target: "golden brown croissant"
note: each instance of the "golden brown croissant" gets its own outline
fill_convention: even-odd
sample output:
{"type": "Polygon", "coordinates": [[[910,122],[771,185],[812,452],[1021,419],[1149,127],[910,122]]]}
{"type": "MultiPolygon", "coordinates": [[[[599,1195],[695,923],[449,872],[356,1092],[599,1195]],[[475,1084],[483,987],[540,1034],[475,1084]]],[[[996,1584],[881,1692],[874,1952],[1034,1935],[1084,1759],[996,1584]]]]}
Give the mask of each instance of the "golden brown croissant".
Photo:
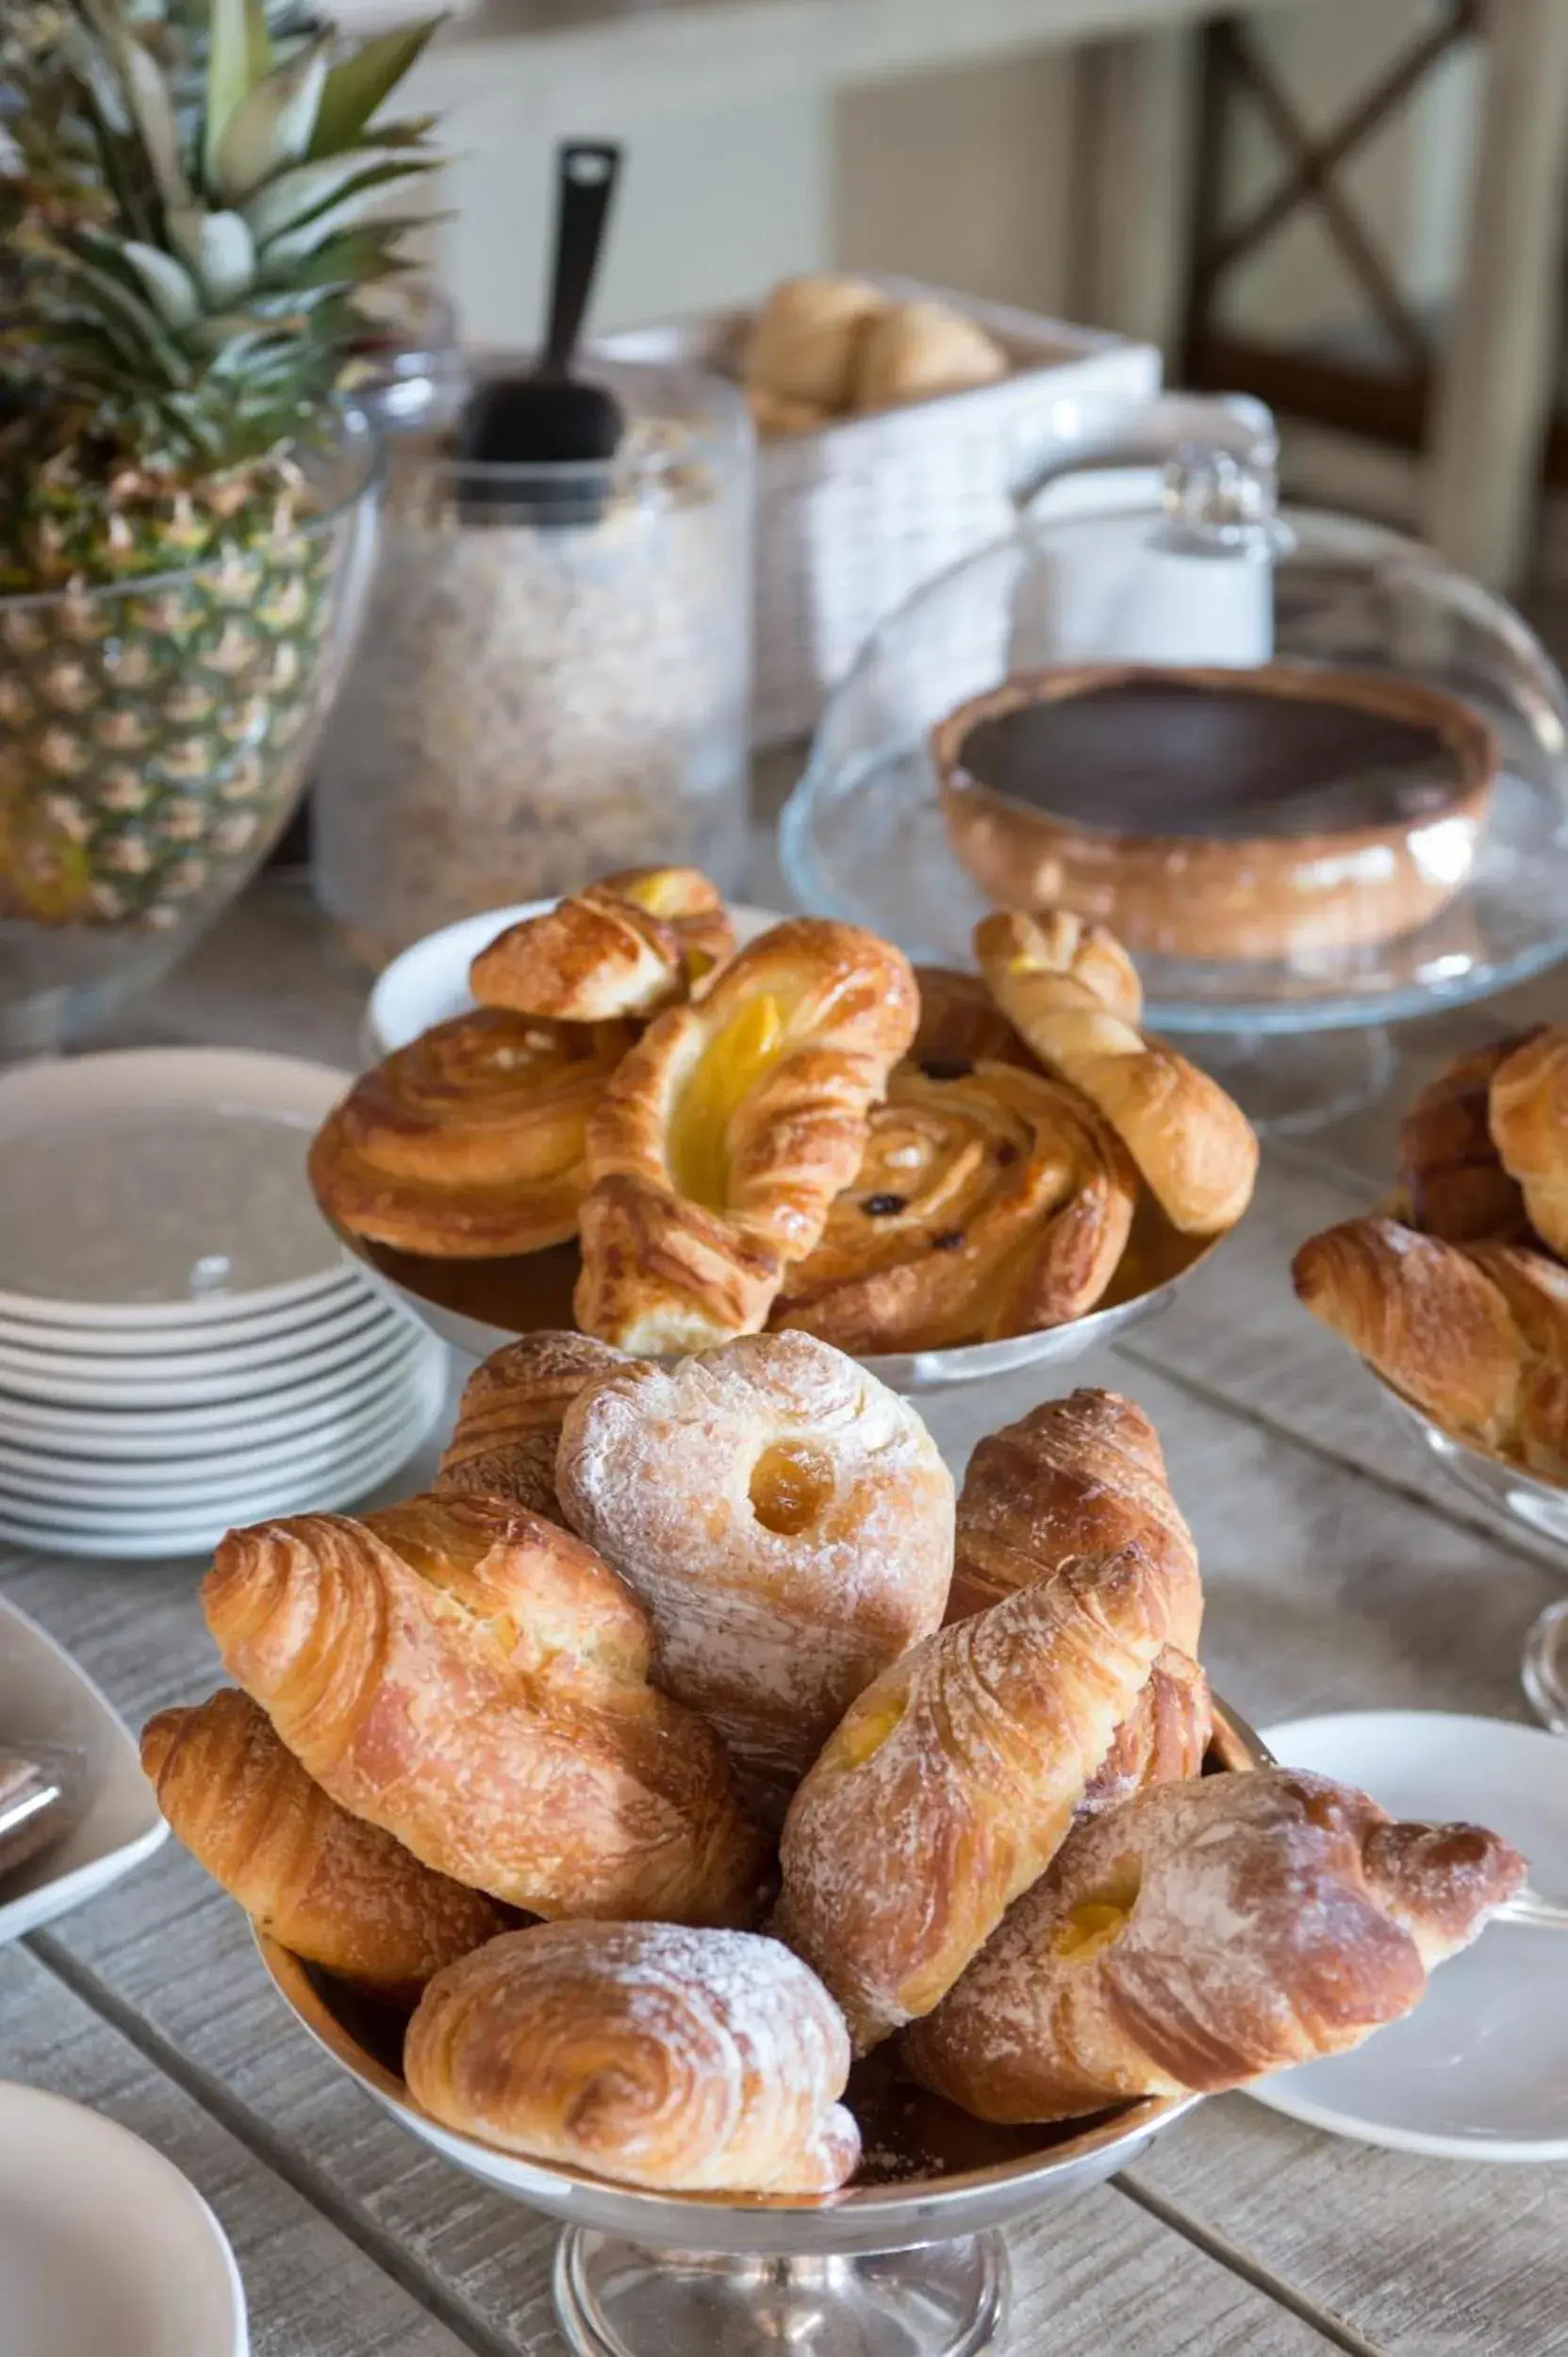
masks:
{"type": "Polygon", "coordinates": [[[483,1009],[438,1025],[363,1076],[328,1117],[311,1146],[308,1168],[316,1198],[328,1216],[354,1232],[409,1252],[446,1258],[496,1258],[536,1250],[571,1238],[586,1177],[585,1136],[588,1115],[634,1034],[628,1025],[578,1026],[483,1009]]]}
{"type": "Polygon", "coordinates": [[[1102,1390],[1081,1389],[1063,1398],[1045,1401],[1011,1425],[979,1442],[971,1456],[957,1508],[954,1572],[948,1620],[963,1619],[1059,1568],[1068,1558],[1134,1544],[1167,1566],[1173,1586],[1172,1640],[1190,1656],[1197,1654],[1202,1607],[1197,1555],[1190,1531],[1170,1491],[1159,1438],[1151,1422],[1131,1399],[1102,1390]]]}
{"type": "Polygon", "coordinates": [[[748,1934],[651,1924],[555,1923],[505,1936],[437,1977],[407,2030],[404,2068],[413,2098],[442,2125],[516,2153],[654,2190],[801,2195],[829,2192],[851,2175],[859,2159],[859,2132],[840,2103],[850,2053],[842,2017],[817,1977],[776,1941],[748,1934]]]}
{"type": "Polygon", "coordinates": [[[1133,1549],[1078,1559],[984,1612],[937,1632],[880,1677],[854,1704],[795,1794],[782,1841],[783,1891],[775,1928],[820,1974],[844,2009],[859,2050],[933,2007],[1054,1854],[1169,1635],[1172,1584],[1166,1567],[1133,1549]]]}
{"type": "Polygon", "coordinates": [[[763,1325],[787,1262],[807,1254],[820,1234],[833,1197],[852,1180],[864,1148],[867,1113],[915,1030],[917,997],[909,964],[897,950],[856,927],[801,918],[779,926],[739,953],[699,1005],[671,1008],[656,1018],[618,1069],[587,1125],[588,1191],[580,1209],[583,1270],[574,1305],[578,1327],[632,1351],[655,1355],[707,1346],[763,1325]]]}
{"type": "Polygon", "coordinates": [[[1250,1200],[1258,1161],[1257,1138],[1238,1107],[1214,1081],[1170,1047],[1145,1038],[1132,1020],[1115,1011],[1112,996],[1125,1000],[1128,985],[1108,981],[1116,964],[1113,936],[1062,911],[1043,919],[999,911],[982,920],[975,936],[977,957],[998,1004],[1046,1065],[1084,1091],[1121,1135],[1164,1213],[1183,1234],[1213,1235],[1235,1224],[1250,1200]]]}
{"type": "Polygon", "coordinates": [[[815,1338],[794,1332],[748,1337],[669,1367],[633,1362],[587,1386],[567,1409],[557,1464],[557,1489],[569,1524],[613,1564],[650,1611],[657,1637],[659,1682],[717,1728],[765,1813],[776,1822],[792,1789],[854,1698],[883,1669],[940,1624],[952,1563],[952,1478],[915,1409],[850,1359],[815,1338]]]}
{"type": "Polygon", "coordinates": [[[620,1366],[623,1359],[612,1346],[572,1332],[547,1330],[530,1334],[492,1354],[470,1376],[462,1393],[455,1425],[433,1487],[437,1495],[477,1494],[504,1499],[555,1522],[563,1520],[553,1478],[561,1425],[568,1407],[586,1383],[620,1366]]]}
{"type": "Polygon", "coordinates": [[[789,1272],[773,1312],[773,1323],[801,1327],[858,1353],[936,1348],[1010,1336],[1066,1323],[1093,1310],[1112,1279],[1129,1238],[1138,1175],[1113,1128],[1080,1091],[1032,1071],[999,1063],[979,1064],[959,1078],[933,1078],[912,1063],[892,1074],[885,1103],[872,1110],[862,1164],[850,1187],[834,1200],[818,1246],[789,1272]]]}
{"type": "Polygon", "coordinates": [[[1081,1825],[941,2005],[904,2036],[903,2059],[921,2082],[985,2120],[1038,2121],[1082,2115],[1130,2098],[1218,2091],[1286,2066],[1344,2051],[1417,2003],[1430,1967],[1469,1941],[1524,1877],[1524,1861],[1501,1838],[1476,1827],[1395,1824],[1364,1795],[1312,1774],[1265,1770],[1160,1787],[1081,1825]]]}
{"type": "Polygon", "coordinates": [[[1490,1093],[1490,1131],[1507,1173],[1520,1184],[1531,1225],[1540,1238],[1557,1254],[1568,1259],[1568,1025],[1545,1030],[1514,1050],[1493,1076],[1490,1093]]]}
{"type": "Polygon", "coordinates": [[[140,1760],[170,1826],[190,1852],[261,1929],[293,1953],[392,2001],[412,2003],[432,1974],[511,1926],[516,1918],[495,1901],[423,1866],[387,1832],[353,1817],[318,1787],[280,1740],[263,1710],[243,1693],[222,1688],[198,1707],[162,1709],[148,1722],[141,1735],[140,1760]]]}
{"type": "Polygon", "coordinates": [[[960,1079],[981,1062],[1016,1064],[1032,1071],[1040,1069],[1033,1055],[994,1002],[981,976],[943,967],[916,966],[915,974],[919,998],[919,1019],[907,1059],[935,1080],[960,1079]]]}
{"type": "Polygon", "coordinates": [[[842,411],[852,402],[858,347],[869,321],[884,307],[884,297],[867,282],[824,272],[790,277],[774,286],[752,326],[741,356],[745,382],[790,402],[809,404],[822,412],[842,411]]]}
{"type": "Polygon", "coordinates": [[[650,1016],[663,1007],[685,999],[734,952],[734,931],[717,887],[697,869],[647,867],[621,871],[507,929],[472,960],[470,987],[480,1002],[536,1016],[588,1023],[650,1016]]]}
{"type": "Polygon", "coordinates": [[[1080,1815],[1115,1806],[1150,1785],[1189,1779],[1200,1774],[1214,1724],[1208,1680],[1197,1661],[1169,1643],[1160,1653],[1128,1719],[1117,1730],[1109,1751],[1088,1785],[1080,1815]]]}
{"type": "Polygon", "coordinates": [[[1479,1241],[1527,1241],[1529,1232],[1522,1192],[1505,1169],[1489,1129],[1489,1100],[1493,1077],[1518,1047],[1537,1033],[1515,1034],[1479,1051],[1468,1051],[1445,1063],[1415,1098],[1398,1126],[1398,1176],[1402,1212],[1411,1227],[1457,1244],[1479,1241]]]}
{"type": "Polygon", "coordinates": [[[1307,1240],[1292,1262],[1296,1292],[1306,1307],[1346,1340],[1382,1377],[1447,1432],[1471,1444],[1516,1461],[1551,1480],[1568,1479],[1568,1271],[1543,1255],[1503,1244],[1457,1247],[1381,1216],[1348,1221],[1307,1240]]]}
{"type": "Polygon", "coordinates": [[[742,1923],[750,1919],[763,1864],[763,1842],[743,1814],[731,1769],[712,1730],[649,1684],[652,1642],[646,1614],[619,1579],[585,1544],[538,1517],[489,1498],[421,1498],[363,1517],[304,1515],[228,1534],[203,1586],[204,1608],[226,1669],[268,1712],[284,1742],[335,1801],[395,1836],[429,1867],[536,1914],[742,1923]]]}

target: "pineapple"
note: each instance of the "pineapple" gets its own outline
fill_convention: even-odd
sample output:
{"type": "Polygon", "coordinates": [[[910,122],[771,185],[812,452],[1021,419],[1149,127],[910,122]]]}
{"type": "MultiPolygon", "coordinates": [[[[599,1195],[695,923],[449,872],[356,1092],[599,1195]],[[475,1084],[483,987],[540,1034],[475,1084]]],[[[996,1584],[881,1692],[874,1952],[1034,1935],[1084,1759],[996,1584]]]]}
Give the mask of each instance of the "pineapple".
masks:
{"type": "Polygon", "coordinates": [[[336,509],[337,483],[358,472],[338,396],[367,326],[359,293],[400,268],[400,240],[413,223],[384,211],[388,194],[432,167],[428,120],[383,122],[380,112],[435,27],[425,23],[345,48],[315,11],[254,0],[0,0],[0,915],[59,926],[181,929],[231,891],[288,817],[330,689],[355,503],[336,509]]]}

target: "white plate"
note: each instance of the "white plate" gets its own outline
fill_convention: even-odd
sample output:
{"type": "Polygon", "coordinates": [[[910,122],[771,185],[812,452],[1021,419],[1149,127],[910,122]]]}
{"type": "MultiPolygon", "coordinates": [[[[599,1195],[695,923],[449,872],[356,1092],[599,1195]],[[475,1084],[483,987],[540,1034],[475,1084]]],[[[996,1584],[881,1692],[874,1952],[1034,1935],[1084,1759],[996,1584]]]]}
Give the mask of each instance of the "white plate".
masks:
{"type": "Polygon", "coordinates": [[[172,1403],[163,1408],[109,1408],[27,1400],[0,1388],[0,1439],[30,1437],[59,1448],[115,1454],[120,1441],[140,1439],[157,1440],[166,1447],[204,1435],[243,1431],[256,1437],[279,1438],[286,1420],[290,1430],[316,1409],[359,1398],[383,1378],[414,1360],[429,1341],[405,1324],[349,1351],[346,1360],[300,1382],[282,1381],[264,1391],[253,1387],[244,1396],[222,1398],[210,1405],[172,1403]]]}
{"type": "Polygon", "coordinates": [[[363,1292],[363,1275],[346,1255],[338,1270],[302,1300],[252,1314],[237,1309],[232,1317],[184,1324],[125,1328],[114,1325],[67,1326],[0,1315],[0,1343],[9,1348],[74,1361],[81,1358],[110,1358],[125,1361],[156,1360],[175,1353],[196,1353],[251,1345],[279,1336],[309,1331],[347,1316],[363,1292]]]}
{"type": "Polygon", "coordinates": [[[339,1253],[324,1226],[318,1228],[302,1176],[309,1136],[345,1087],[345,1075],[296,1059],[206,1047],[120,1051],[16,1067],[0,1077],[0,1266],[58,1267],[53,1290],[0,1289],[0,1313],[37,1323],[129,1328],[202,1324],[307,1299],[338,1277],[339,1253]],[[266,1139],[276,1139],[277,1153],[256,1150],[266,1139]]]}
{"type": "Polygon", "coordinates": [[[0,1347],[0,1394],[35,1403],[121,1410],[160,1408],[182,1409],[261,1399],[407,1343],[415,1323],[406,1313],[389,1317],[385,1304],[371,1297],[343,1324],[332,1322],[299,1338],[278,1338],[251,1350],[219,1349],[196,1355],[183,1354],[144,1368],[132,1360],[49,1360],[0,1347]]]}
{"type": "Polygon", "coordinates": [[[192,1508],[176,1502],[166,1511],[78,1512],[67,1518],[36,1519],[38,1508],[0,1495],[0,1537],[33,1551],[120,1559],[144,1559],[209,1553],[227,1530],[295,1513],[348,1510],[390,1479],[420,1449],[445,1397],[445,1373],[441,1368],[419,1416],[391,1429],[380,1442],[349,1459],[331,1475],[282,1473],[272,1480],[218,1505],[192,1508]]]}
{"type": "Polygon", "coordinates": [[[218,1468],[198,1469],[194,1476],[172,1462],[157,1469],[159,1479],[111,1480],[80,1478],[74,1468],[0,1466],[0,1509],[19,1521],[86,1528],[106,1514],[128,1525],[140,1519],[170,1522],[224,1510],[265,1489],[278,1492],[314,1484],[323,1495],[343,1492],[366,1461],[382,1456],[402,1435],[411,1455],[429,1425],[437,1371],[394,1409],[369,1422],[361,1438],[349,1445],[337,1439],[322,1448],[305,1441],[260,1462],[246,1449],[234,1450],[218,1468]]]}
{"type": "Polygon", "coordinates": [[[173,2164],[126,2129],[58,2096],[0,2081],[0,2345],[7,2357],[246,2357],[248,2343],[243,2289],[232,2251],[208,2206],[173,2164]]]}
{"type": "MultiPolygon", "coordinates": [[[[1393,2149],[1471,2160],[1543,2161],[1568,2158],[1568,1935],[1496,1922],[1469,1949],[1437,1970],[1419,2007],[1352,2052],[1279,2073],[1246,2090],[1262,2102],[1307,2124],[1393,2149]]],[[[1527,1858],[1533,1887],[1550,1895],[1568,1893],[1568,1753],[1561,1739],[1527,1725],[1436,1712],[1387,1711],[1309,1718],[1263,1730],[1263,1739],[1284,1765],[1316,1771],[1356,1786],[1401,1819],[1467,1820],[1488,1825],[1512,1841],[1527,1858]]]]}
{"type": "MultiPolygon", "coordinates": [[[[370,995],[364,1026],[367,1059],[371,1063],[406,1045],[434,1025],[470,1009],[475,1004],[468,985],[468,973],[474,957],[509,926],[558,905],[555,898],[527,901],[454,922],[411,945],[384,969],[370,995]]],[[[745,904],[732,904],[730,914],[741,945],[784,920],[779,914],[745,904]]]]}
{"type": "MultiPolygon", "coordinates": [[[[15,1869],[0,1887],[0,1944],[33,1931],[115,1882],[158,1848],[168,1832],[140,1765],[138,1750],[126,1726],[87,1674],[42,1629],[0,1597],[0,1736],[24,1750],[30,1741],[69,1747],[84,1755],[87,1802],[65,1836],[15,1869]]],[[[9,2345],[0,2332],[0,2348],[10,2357],[9,2345]]]]}

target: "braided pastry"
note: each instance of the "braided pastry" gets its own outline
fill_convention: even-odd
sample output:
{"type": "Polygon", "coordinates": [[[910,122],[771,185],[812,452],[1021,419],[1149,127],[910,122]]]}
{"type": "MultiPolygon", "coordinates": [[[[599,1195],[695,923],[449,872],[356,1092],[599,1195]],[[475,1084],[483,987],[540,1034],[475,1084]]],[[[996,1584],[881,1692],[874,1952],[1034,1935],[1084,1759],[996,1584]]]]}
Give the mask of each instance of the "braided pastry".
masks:
{"type": "Polygon", "coordinates": [[[780,1852],[784,1883],[775,1928],[818,1972],[843,2007],[859,2050],[934,2006],[1056,1851],[1169,1635],[1172,1584],[1164,1567],[1133,1549],[1082,1558],[917,1646],[859,1696],[793,1797],[780,1852]]]}
{"type": "Polygon", "coordinates": [[[311,1146],[307,1171],[318,1202],[327,1216],[355,1233],[405,1251],[445,1258],[488,1259],[531,1252],[571,1238],[586,1177],[584,1158],[586,1120],[634,1035],[627,1025],[579,1026],[483,1009],[438,1025],[363,1076],[329,1115],[311,1146]]]}
{"type": "Polygon", "coordinates": [[[304,1768],[340,1806],[392,1834],[429,1867],[535,1914],[742,1923],[751,1916],[765,1857],[716,1736],[648,1682],[653,1646],[647,1616],[619,1578],[582,1542],[539,1518],[493,1499],[423,1497],[364,1516],[304,1515],[228,1534],[201,1591],[208,1624],[229,1673],[259,1703],[304,1768]]]}
{"type": "Polygon", "coordinates": [[[470,1376],[461,1396],[455,1426],[442,1457],[433,1491],[438,1495],[478,1494],[503,1499],[558,1523],[563,1519],[555,1487],[555,1462],[562,1421],[570,1403],[587,1383],[618,1368],[623,1360],[611,1346],[571,1332],[546,1330],[530,1334],[492,1354],[470,1376]]]}
{"type": "Polygon", "coordinates": [[[1312,1774],[1267,1770],[1162,1786],[1081,1825],[940,2005],[904,2036],[902,2059],[922,2083],[985,2120],[1020,2122],[1081,2116],[1131,2098],[1220,2091],[1277,2069],[1344,2051],[1412,2008],[1431,1967],[1470,1941],[1524,1878],[1525,1861],[1500,1838],[1475,1826],[1395,1824],[1363,1794],[1312,1774]]]}
{"type": "Polygon", "coordinates": [[[791,1791],[851,1702],[879,1673],[940,1624],[952,1561],[952,1479],[915,1409],[838,1351],[805,1334],[751,1336],[669,1367],[630,1363],[587,1386],[566,1410],[555,1478],[568,1520],[623,1576],[649,1610],[657,1636],[660,1683],[716,1727],[749,1781],[758,1811],[777,1822],[791,1791]]]}
{"type": "Polygon", "coordinates": [[[871,1112],[862,1165],[849,1189],[834,1202],[818,1246],[788,1274],[773,1317],[858,1352],[926,1349],[1005,1337],[1067,1323],[1094,1308],[1111,1281],[1128,1242],[1138,1176],[1113,1128],[1078,1090],[1015,1064],[986,1063],[954,1078],[935,1078],[910,1063],[891,1075],[885,1102],[871,1112]]]}
{"type": "Polygon", "coordinates": [[[574,1305],[577,1326],[630,1350],[652,1355],[703,1347],[763,1326],[787,1262],[803,1257],[817,1241],[834,1196],[852,1180],[864,1149],[867,1113],[916,1030],[916,997],[911,968],[896,949],[854,927],[801,918],[781,925],[740,952],[699,1005],[671,1008],[657,1017],[623,1061],[595,1109],[587,1132],[588,1190],[579,1215],[584,1267],[574,1305]]]}
{"type": "Polygon", "coordinates": [[[1000,911],[982,920],[975,933],[976,954],[996,1001],[1045,1065],[1082,1090],[1118,1131],[1166,1218],[1182,1233],[1212,1235],[1232,1227],[1250,1200],[1258,1161],[1257,1140],[1244,1114],[1214,1081],[1168,1046],[1146,1039],[1126,1009],[1136,986],[1130,964],[1106,931],[1061,911],[1040,920],[1000,911]]]}
{"type": "Polygon", "coordinates": [[[516,1920],[498,1903],[422,1865],[388,1833],[350,1815],[321,1789],[280,1740],[264,1711],[245,1694],[223,1688],[197,1707],[162,1709],[143,1728],[140,1755],[163,1814],[188,1850],[264,1932],[299,1955],[394,2002],[411,2003],[433,1974],[506,1929],[516,1920]]]}
{"type": "Polygon", "coordinates": [[[1542,1254],[1504,1244],[1457,1247],[1382,1216],[1346,1221],[1305,1242],[1292,1262],[1296,1292],[1306,1307],[1348,1342],[1383,1378],[1448,1433],[1554,1481],[1568,1479],[1568,1270],[1542,1254]]]}
{"type": "Polygon", "coordinates": [[[692,996],[734,950],[734,930],[716,886],[697,869],[647,867],[620,871],[510,927],[479,953],[470,967],[470,988],[480,1002],[527,1014],[580,1022],[647,1016],[692,996]]]}
{"type": "Polygon", "coordinates": [[[557,1923],[507,1935],[438,1975],[427,1989],[406,2035],[404,2068],[411,2095],[442,2125],[509,2151],[653,2190],[808,2196],[832,2190],[852,2174],[860,2154],[855,2121],[836,2100],[845,2087],[850,2053],[842,2018],[816,1976],[774,1940],[739,1933],[647,1925],[557,1923]]]}
{"type": "Polygon", "coordinates": [[[1490,1131],[1507,1173],[1521,1186],[1529,1220],[1538,1236],[1559,1255],[1568,1260],[1568,1025],[1543,1030],[1514,1050],[1493,1075],[1490,1093],[1490,1131]]]}

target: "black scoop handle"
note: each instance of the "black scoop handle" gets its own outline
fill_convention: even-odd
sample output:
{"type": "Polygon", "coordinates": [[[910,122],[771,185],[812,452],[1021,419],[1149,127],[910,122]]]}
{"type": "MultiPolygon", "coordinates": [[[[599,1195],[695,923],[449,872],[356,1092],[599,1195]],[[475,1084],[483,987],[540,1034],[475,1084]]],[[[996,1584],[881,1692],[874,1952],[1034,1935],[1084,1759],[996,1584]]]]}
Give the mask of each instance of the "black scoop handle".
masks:
{"type": "Polygon", "coordinates": [[[562,377],[569,376],[597,269],[602,243],[620,166],[621,149],[616,142],[574,141],[562,143],[557,150],[557,193],[553,277],[547,336],[540,373],[562,377]]]}

